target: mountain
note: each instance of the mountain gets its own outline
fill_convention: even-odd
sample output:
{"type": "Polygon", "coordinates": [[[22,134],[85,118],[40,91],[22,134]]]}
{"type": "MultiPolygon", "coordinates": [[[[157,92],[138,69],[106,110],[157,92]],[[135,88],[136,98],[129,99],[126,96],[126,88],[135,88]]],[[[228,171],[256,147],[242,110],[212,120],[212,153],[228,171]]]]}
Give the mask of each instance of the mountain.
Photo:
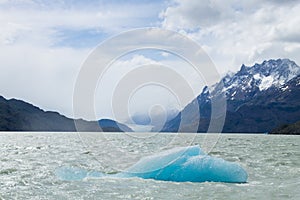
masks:
{"type": "Polygon", "coordinates": [[[227,106],[225,123],[223,128],[223,132],[267,132],[281,124],[292,123],[300,119],[300,89],[299,83],[300,67],[294,62],[287,59],[278,59],[276,60],[268,60],[250,67],[242,65],[240,70],[236,73],[227,74],[216,84],[209,88],[205,87],[200,95],[184,108],[176,117],[165,124],[161,132],[190,132],[195,129],[195,124],[199,123],[198,132],[206,132],[210,123],[211,111],[211,100],[218,100],[221,95],[225,95],[227,102],[227,106]],[[200,119],[198,118],[199,112],[195,112],[194,105],[198,103],[200,112],[200,119]],[[180,118],[185,113],[186,118],[181,122],[180,118]],[[180,122],[181,124],[181,130],[177,130],[180,122]]]}
{"type": "Polygon", "coordinates": [[[225,124],[223,131],[226,132],[268,132],[282,124],[293,123],[300,119],[300,76],[297,76],[289,81],[285,84],[278,87],[273,86],[266,90],[256,95],[252,99],[240,106],[234,111],[227,112],[225,124]]]}
{"type": "Polygon", "coordinates": [[[300,121],[297,122],[292,124],[288,124],[282,125],[281,126],[274,129],[269,133],[272,134],[283,134],[296,135],[300,135],[300,121]]]}
{"type": "MultiPolygon", "coordinates": [[[[76,131],[74,119],[68,118],[56,112],[45,111],[33,105],[20,100],[12,99],[8,100],[0,96],[0,131],[76,131]]],[[[119,123],[112,120],[105,119],[98,121],[88,121],[80,119],[75,119],[76,125],[80,126],[80,131],[105,131],[109,132],[114,131],[114,132],[133,131],[125,125],[119,123]],[[99,127],[100,124],[101,130],[99,127]]]]}
{"type": "Polygon", "coordinates": [[[102,129],[106,132],[132,132],[132,131],[129,127],[125,125],[110,119],[101,119],[100,121],[99,119],[99,124],[102,129]]]}

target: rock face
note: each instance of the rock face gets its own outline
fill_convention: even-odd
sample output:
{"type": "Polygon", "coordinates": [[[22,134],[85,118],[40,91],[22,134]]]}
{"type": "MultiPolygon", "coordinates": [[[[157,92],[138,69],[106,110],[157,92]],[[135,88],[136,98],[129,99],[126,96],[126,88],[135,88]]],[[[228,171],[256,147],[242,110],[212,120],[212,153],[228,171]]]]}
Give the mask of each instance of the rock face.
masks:
{"type": "Polygon", "coordinates": [[[212,99],[217,99],[219,95],[225,94],[227,101],[227,106],[226,117],[223,132],[246,132],[259,133],[268,132],[281,124],[292,123],[300,119],[300,67],[294,62],[287,59],[280,59],[276,60],[271,60],[249,67],[242,65],[240,70],[234,74],[227,74],[221,81],[210,88],[205,87],[200,95],[188,105],[173,119],[166,123],[162,132],[174,132],[178,131],[179,123],[182,123],[180,132],[189,132],[195,124],[199,123],[198,132],[206,132],[210,122],[211,104],[212,99]],[[194,120],[199,113],[194,113],[191,106],[196,101],[198,101],[201,119],[198,123],[194,120]],[[189,113],[189,119],[181,122],[181,113],[189,113]]]}
{"type": "Polygon", "coordinates": [[[297,122],[292,124],[288,124],[282,125],[272,130],[269,134],[281,134],[296,135],[300,135],[300,121],[297,122]]]}
{"type": "MultiPolygon", "coordinates": [[[[76,131],[74,120],[66,117],[56,112],[44,111],[37,107],[23,101],[17,100],[15,99],[7,100],[0,95],[0,131],[76,131]]],[[[100,131],[114,132],[133,131],[128,127],[112,120],[105,119],[98,121],[87,121],[78,119],[75,123],[79,123],[83,127],[80,131],[100,131]],[[98,128],[100,124],[101,129],[98,128]]]]}

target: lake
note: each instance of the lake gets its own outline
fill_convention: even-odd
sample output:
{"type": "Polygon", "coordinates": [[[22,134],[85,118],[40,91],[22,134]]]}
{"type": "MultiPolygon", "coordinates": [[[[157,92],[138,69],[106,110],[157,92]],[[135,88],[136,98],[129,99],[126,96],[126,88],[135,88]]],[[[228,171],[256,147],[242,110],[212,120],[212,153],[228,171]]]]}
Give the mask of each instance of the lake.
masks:
{"type": "Polygon", "coordinates": [[[140,199],[279,199],[300,199],[300,136],[242,134],[167,134],[107,133],[29,133],[13,133],[1,132],[0,137],[0,199],[140,199]],[[127,179],[107,177],[103,178],[88,178],[81,181],[62,181],[55,174],[56,169],[63,166],[79,167],[84,169],[93,170],[109,173],[115,173],[123,170],[130,166],[144,156],[153,154],[172,147],[194,145],[200,144],[212,156],[239,163],[248,172],[249,178],[246,184],[219,183],[211,182],[197,183],[185,182],[181,183],[131,178],[127,179]]]}

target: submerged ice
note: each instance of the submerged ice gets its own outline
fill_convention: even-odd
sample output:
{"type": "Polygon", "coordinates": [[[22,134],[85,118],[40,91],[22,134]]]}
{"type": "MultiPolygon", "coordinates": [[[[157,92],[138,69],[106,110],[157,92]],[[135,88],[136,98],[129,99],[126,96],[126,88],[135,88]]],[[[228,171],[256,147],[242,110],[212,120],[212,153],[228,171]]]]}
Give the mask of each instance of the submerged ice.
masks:
{"type": "Polygon", "coordinates": [[[169,150],[150,156],[145,157],[129,168],[122,172],[113,175],[109,175],[94,171],[90,171],[78,168],[74,168],[65,167],[57,169],[56,173],[59,178],[65,180],[80,180],[89,177],[101,177],[112,176],[121,178],[140,177],[138,178],[161,180],[165,181],[186,182],[203,182],[207,181],[237,183],[246,183],[248,177],[247,173],[239,164],[226,161],[220,158],[216,158],[208,155],[206,153],[202,152],[199,146],[192,146],[188,147],[180,147],[169,150]]]}

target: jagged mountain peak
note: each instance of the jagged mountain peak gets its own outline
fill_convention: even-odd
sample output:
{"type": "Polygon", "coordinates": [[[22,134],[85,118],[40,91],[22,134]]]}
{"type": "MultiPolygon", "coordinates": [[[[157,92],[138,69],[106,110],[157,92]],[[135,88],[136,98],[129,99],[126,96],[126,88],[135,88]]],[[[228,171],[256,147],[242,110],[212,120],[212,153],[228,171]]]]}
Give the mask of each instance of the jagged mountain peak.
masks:
{"type": "MultiPolygon", "coordinates": [[[[228,74],[224,76],[219,84],[223,84],[223,90],[215,93],[225,92],[228,99],[245,100],[252,97],[257,93],[265,90],[271,87],[280,87],[286,83],[293,78],[300,74],[300,67],[294,62],[288,59],[272,59],[270,60],[264,61],[260,64],[257,63],[252,66],[247,66],[243,64],[238,72],[234,74],[228,74]]],[[[218,86],[214,88],[219,88],[218,86]]]]}
{"type": "Polygon", "coordinates": [[[279,79],[282,75],[285,79],[289,79],[285,81],[287,81],[298,75],[300,73],[300,69],[298,65],[296,65],[296,63],[288,59],[276,59],[278,60],[270,59],[272,60],[265,61],[261,64],[255,64],[254,66],[246,68],[249,69],[248,72],[248,73],[253,74],[253,75],[258,73],[264,76],[277,75],[277,74],[280,76],[279,79]]]}

